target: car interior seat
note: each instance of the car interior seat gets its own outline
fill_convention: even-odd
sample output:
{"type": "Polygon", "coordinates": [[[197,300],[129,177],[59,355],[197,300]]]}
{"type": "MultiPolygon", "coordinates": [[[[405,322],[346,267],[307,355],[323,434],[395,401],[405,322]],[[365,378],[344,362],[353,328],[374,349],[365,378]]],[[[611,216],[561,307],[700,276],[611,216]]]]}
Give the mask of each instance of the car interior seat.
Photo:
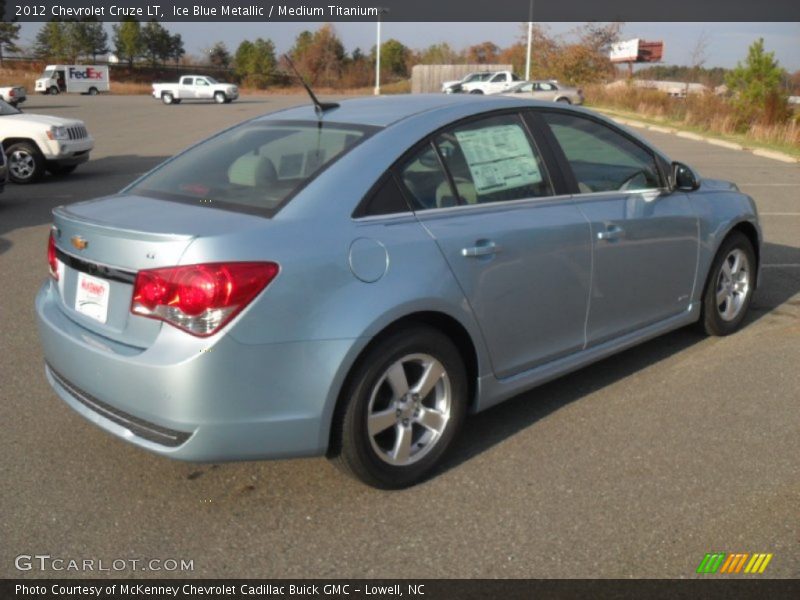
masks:
{"type": "Polygon", "coordinates": [[[273,186],[277,181],[278,175],[273,162],[268,158],[259,154],[255,151],[237,158],[231,165],[228,170],[228,179],[231,184],[247,187],[257,187],[261,188],[273,186]]]}

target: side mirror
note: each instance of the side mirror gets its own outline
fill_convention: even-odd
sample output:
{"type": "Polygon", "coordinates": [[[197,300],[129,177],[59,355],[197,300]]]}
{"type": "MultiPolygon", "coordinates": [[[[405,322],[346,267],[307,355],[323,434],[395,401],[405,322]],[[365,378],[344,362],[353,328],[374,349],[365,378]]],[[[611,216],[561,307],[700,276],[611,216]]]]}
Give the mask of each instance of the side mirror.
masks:
{"type": "Polygon", "coordinates": [[[700,182],[699,178],[689,166],[679,162],[672,162],[672,175],[673,189],[685,192],[689,192],[697,190],[700,186],[700,182]]]}

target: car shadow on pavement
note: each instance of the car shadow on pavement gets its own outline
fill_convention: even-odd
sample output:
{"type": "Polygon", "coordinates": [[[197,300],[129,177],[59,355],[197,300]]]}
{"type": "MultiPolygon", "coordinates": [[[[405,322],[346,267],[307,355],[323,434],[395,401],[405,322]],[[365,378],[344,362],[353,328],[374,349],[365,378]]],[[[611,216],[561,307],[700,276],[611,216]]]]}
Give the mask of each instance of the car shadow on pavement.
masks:
{"type": "MultiPolygon", "coordinates": [[[[430,477],[434,478],[486,451],[560,409],[672,356],[684,351],[707,338],[697,327],[689,326],[649,341],[521,394],[481,413],[469,417],[449,456],[430,477]]],[[[743,324],[744,329],[770,314],[789,316],[792,326],[796,326],[800,311],[786,311],[785,306],[800,307],[800,268],[769,267],[762,270],[762,279],[754,296],[752,304],[743,324]]],[[[766,264],[800,264],[800,248],[769,243],[764,243],[762,253],[766,264]]]]}
{"type": "Polygon", "coordinates": [[[0,255],[11,247],[11,242],[1,236],[17,229],[52,223],[52,211],[55,207],[116,193],[144,173],[166,160],[167,156],[147,156],[125,155],[92,160],[81,166],[71,175],[57,177],[47,174],[40,182],[26,185],[6,184],[4,193],[0,194],[0,255]]]}

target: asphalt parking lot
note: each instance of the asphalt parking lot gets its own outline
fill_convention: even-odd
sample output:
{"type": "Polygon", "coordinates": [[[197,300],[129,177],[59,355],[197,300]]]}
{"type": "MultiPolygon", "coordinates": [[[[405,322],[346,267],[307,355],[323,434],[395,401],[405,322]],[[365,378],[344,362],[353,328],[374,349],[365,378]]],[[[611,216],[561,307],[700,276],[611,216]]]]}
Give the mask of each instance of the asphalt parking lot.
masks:
{"type": "Polygon", "coordinates": [[[15,556],[41,554],[68,559],[192,559],[193,572],[122,571],[110,575],[222,577],[565,577],[691,577],[706,552],[774,553],[765,577],[800,577],[800,167],[666,134],[642,133],[674,158],[692,164],[705,176],[734,180],[757,201],[766,237],[763,278],[745,328],[729,338],[704,338],[690,329],[678,331],[586,368],[472,418],[443,470],[428,482],[403,492],[379,492],[345,478],[323,459],[197,465],[170,461],[118,441],[78,416],[55,396],[46,382],[34,320],[33,299],[47,272],[45,251],[52,207],[112,193],[174,152],[222,128],[253,116],[305,101],[305,97],[246,96],[231,105],[193,104],[167,107],[148,97],[87,96],[31,97],[24,110],[84,119],[97,144],[91,160],[70,176],[27,186],[8,185],[0,198],[0,416],[0,577],[85,576],[93,573],[16,570],[15,556]]]}

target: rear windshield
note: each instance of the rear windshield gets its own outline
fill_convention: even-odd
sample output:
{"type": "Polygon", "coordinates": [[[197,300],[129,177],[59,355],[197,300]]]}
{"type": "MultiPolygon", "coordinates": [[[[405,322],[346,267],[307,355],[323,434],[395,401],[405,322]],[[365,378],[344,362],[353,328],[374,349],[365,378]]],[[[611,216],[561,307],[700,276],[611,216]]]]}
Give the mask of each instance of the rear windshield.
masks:
{"type": "Polygon", "coordinates": [[[191,148],[133,184],[125,192],[164,199],[187,202],[212,207],[239,210],[271,216],[322,171],[371,134],[376,128],[355,125],[307,121],[252,121],[224,132],[191,148]]]}

